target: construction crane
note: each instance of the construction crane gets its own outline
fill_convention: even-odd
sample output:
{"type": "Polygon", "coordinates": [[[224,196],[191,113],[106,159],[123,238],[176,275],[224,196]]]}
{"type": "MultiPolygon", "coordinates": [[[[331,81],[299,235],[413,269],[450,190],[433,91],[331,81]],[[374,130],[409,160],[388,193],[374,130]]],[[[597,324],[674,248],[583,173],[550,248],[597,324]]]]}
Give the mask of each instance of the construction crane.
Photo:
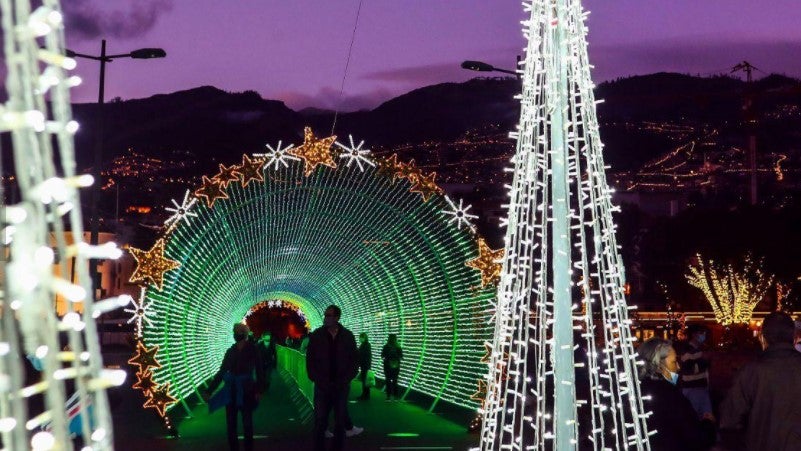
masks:
{"type": "Polygon", "coordinates": [[[757,176],[756,153],[756,114],[754,106],[754,97],[752,72],[759,69],[751,64],[747,61],[742,61],[732,68],[731,73],[740,72],[744,72],[746,76],[747,87],[744,94],[743,105],[743,111],[747,128],[749,132],[749,150],[748,159],[750,174],[750,201],[751,205],[756,205],[758,200],[757,193],[757,176]]]}

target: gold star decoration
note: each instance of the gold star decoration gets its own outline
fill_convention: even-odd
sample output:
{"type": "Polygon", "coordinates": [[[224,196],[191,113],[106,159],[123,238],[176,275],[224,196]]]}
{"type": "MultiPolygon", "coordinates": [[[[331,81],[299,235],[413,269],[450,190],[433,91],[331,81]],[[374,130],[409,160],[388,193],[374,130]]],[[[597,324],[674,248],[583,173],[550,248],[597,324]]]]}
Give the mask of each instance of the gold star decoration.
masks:
{"type": "Polygon", "coordinates": [[[477,382],[478,388],[476,392],[470,396],[471,400],[478,402],[483,406],[486,400],[487,392],[487,385],[486,381],[482,379],[478,379],[477,382]]]}
{"type": "Polygon", "coordinates": [[[148,372],[149,367],[160,368],[161,364],[156,360],[155,356],[158,351],[159,347],[155,346],[148,350],[144,345],[142,341],[137,341],[137,350],[135,356],[128,360],[128,363],[132,365],[138,365],[140,369],[139,369],[138,373],[148,372]]]}
{"type": "Polygon", "coordinates": [[[160,238],[150,250],[146,251],[131,247],[128,250],[137,262],[136,268],[129,281],[132,283],[143,282],[154,285],[160,290],[162,289],[164,273],[181,266],[179,262],[168,259],[164,257],[164,251],[165,243],[163,238],[160,238]]]}
{"type": "Polygon", "coordinates": [[[149,397],[143,406],[143,407],[156,409],[160,416],[164,417],[166,413],[166,407],[178,401],[169,394],[170,383],[165,384],[157,387],[150,392],[149,397]]]}
{"type": "Polygon", "coordinates": [[[480,363],[487,364],[491,363],[490,362],[491,357],[493,349],[491,344],[485,343],[483,345],[485,349],[485,353],[480,360],[480,363]]]}
{"type": "Polygon", "coordinates": [[[442,194],[443,190],[435,183],[436,174],[434,171],[428,175],[424,175],[422,172],[413,179],[415,180],[410,179],[412,182],[411,192],[419,193],[422,197],[424,202],[427,202],[432,195],[437,194],[442,194]]]}
{"type": "Polygon", "coordinates": [[[503,257],[504,253],[504,249],[494,250],[490,249],[483,238],[478,238],[479,255],[477,258],[467,261],[466,266],[479,270],[481,273],[481,288],[489,284],[495,283],[499,280],[502,267],[501,263],[495,262],[503,257]]]}
{"type": "Polygon", "coordinates": [[[218,182],[223,188],[227,188],[228,184],[233,181],[238,181],[240,177],[236,174],[237,170],[237,166],[233,165],[227,167],[222,164],[218,164],[219,172],[211,179],[218,182]]]}
{"type": "Polygon", "coordinates": [[[338,168],[331,152],[331,147],[336,140],[336,136],[319,139],[314,136],[310,127],[305,127],[304,132],[304,143],[297,147],[292,148],[286,152],[304,160],[304,174],[307,178],[315,170],[318,165],[323,165],[334,169],[338,168]]]}
{"type": "Polygon", "coordinates": [[[152,372],[146,369],[136,373],[137,380],[132,386],[132,388],[139,389],[143,391],[145,395],[149,394],[157,384],[152,380],[152,372]]]}
{"type": "Polygon", "coordinates": [[[391,178],[391,183],[395,184],[394,183],[397,178],[396,175],[400,168],[400,165],[397,160],[397,154],[393,154],[389,157],[376,160],[377,166],[377,173],[378,173],[391,178]]]}
{"type": "Polygon", "coordinates": [[[202,176],[202,186],[193,193],[198,197],[202,197],[205,198],[208,207],[212,208],[216,199],[227,199],[230,197],[225,193],[223,185],[215,179],[210,179],[206,176],[202,176]]]}
{"type": "Polygon", "coordinates": [[[236,167],[235,174],[239,175],[239,180],[243,188],[248,186],[251,181],[264,181],[264,177],[262,172],[264,164],[264,160],[251,160],[247,155],[243,155],[242,164],[236,167]]]}
{"type": "Polygon", "coordinates": [[[414,160],[413,159],[406,163],[399,163],[396,171],[394,175],[395,178],[404,178],[408,179],[410,183],[415,184],[417,179],[423,174],[420,169],[416,167],[414,160]]]}

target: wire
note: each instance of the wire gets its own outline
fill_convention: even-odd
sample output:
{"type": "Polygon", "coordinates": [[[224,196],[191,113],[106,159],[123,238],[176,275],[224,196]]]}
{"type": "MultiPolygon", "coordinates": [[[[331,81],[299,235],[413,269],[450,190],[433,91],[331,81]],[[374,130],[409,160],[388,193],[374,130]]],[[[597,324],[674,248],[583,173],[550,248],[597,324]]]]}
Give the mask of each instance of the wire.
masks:
{"type": "Polygon", "coordinates": [[[338,99],[332,124],[332,128],[331,135],[334,135],[336,123],[341,105],[343,93],[351,57],[360,15],[363,0],[360,0],[359,3],[356,16],[347,57],[338,99]]]}

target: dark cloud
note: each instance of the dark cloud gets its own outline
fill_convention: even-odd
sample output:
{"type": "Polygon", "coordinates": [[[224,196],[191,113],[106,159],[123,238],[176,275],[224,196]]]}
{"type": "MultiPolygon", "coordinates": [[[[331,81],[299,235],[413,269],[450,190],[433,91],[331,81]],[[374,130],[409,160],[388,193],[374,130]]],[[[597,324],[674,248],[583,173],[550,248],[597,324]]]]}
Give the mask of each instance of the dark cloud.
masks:
{"type": "Polygon", "coordinates": [[[431,84],[459,80],[465,80],[473,77],[477,74],[466,71],[460,67],[461,61],[450,62],[416,66],[373,72],[364,74],[360,78],[364,80],[399,83],[403,83],[421,86],[431,84]]]}
{"type": "Polygon", "coordinates": [[[383,102],[396,96],[399,93],[386,89],[379,89],[356,95],[344,95],[340,101],[339,90],[332,87],[326,87],[321,89],[315,95],[309,95],[304,93],[290,92],[281,93],[276,95],[277,98],[283,101],[291,108],[295,110],[299,110],[310,107],[331,110],[338,110],[344,112],[356,111],[375,108],[383,102]]]}
{"type": "Polygon", "coordinates": [[[119,38],[131,38],[143,35],[152,29],[162,14],[171,10],[173,5],[173,0],[128,0],[128,8],[116,8],[100,7],[100,2],[106,0],[69,0],[62,3],[65,19],[65,28],[70,36],[80,39],[90,39],[110,37],[119,38]]]}
{"type": "Polygon", "coordinates": [[[745,59],[763,71],[754,75],[758,77],[773,73],[783,73],[794,76],[801,76],[801,42],[773,41],[726,41],[705,37],[700,37],[694,40],[668,40],[660,42],[642,43],[613,46],[590,46],[590,59],[596,68],[593,72],[593,78],[599,81],[630,75],[645,74],[663,71],[705,75],[711,75],[729,72],[731,67],[745,59]]]}

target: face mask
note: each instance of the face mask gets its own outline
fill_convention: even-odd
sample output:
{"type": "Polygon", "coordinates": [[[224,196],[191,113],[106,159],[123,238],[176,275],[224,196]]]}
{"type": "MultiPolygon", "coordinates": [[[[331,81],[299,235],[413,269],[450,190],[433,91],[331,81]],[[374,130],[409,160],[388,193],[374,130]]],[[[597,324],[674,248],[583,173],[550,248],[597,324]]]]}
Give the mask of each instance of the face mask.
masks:
{"type": "Polygon", "coordinates": [[[236,333],[232,336],[234,336],[234,340],[237,342],[239,342],[245,339],[246,338],[246,334],[236,334],[236,333]]]}
{"type": "Polygon", "coordinates": [[[705,334],[699,334],[696,339],[699,344],[701,344],[705,342],[706,336],[705,334]]]}
{"type": "Polygon", "coordinates": [[[678,373],[670,371],[670,377],[669,382],[670,382],[674,385],[676,385],[678,381],[679,375],[678,373]]]}
{"type": "Polygon", "coordinates": [[[327,316],[325,317],[324,318],[324,326],[327,327],[332,327],[336,325],[337,324],[337,320],[335,317],[327,316]]]}

